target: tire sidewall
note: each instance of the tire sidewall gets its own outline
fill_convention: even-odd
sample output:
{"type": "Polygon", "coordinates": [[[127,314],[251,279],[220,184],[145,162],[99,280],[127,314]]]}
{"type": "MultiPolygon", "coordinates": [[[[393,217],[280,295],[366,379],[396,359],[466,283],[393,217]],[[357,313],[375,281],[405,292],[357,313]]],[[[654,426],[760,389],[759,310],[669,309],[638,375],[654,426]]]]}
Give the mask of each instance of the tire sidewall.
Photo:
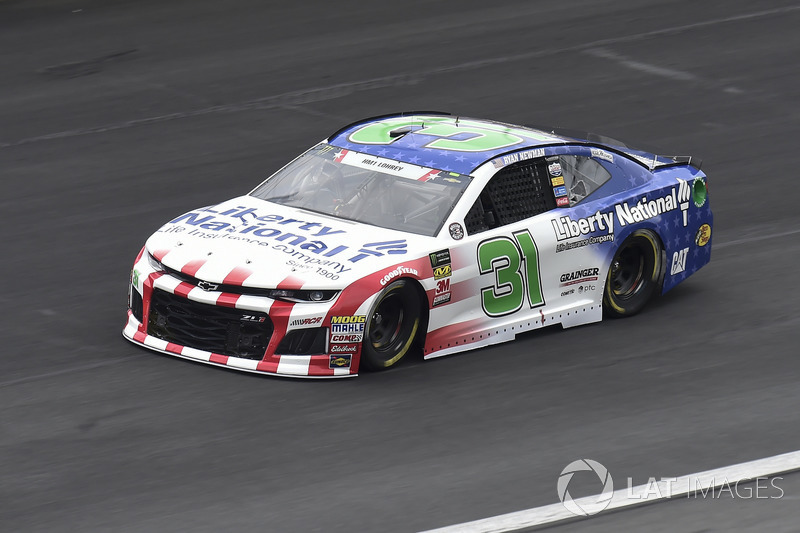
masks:
{"type": "Polygon", "coordinates": [[[372,306],[366,320],[362,345],[360,365],[369,370],[383,370],[397,365],[411,349],[417,336],[421,319],[421,299],[409,280],[400,279],[393,282],[381,291],[372,306]],[[379,306],[388,296],[402,298],[403,306],[403,322],[401,331],[398,338],[392,342],[391,351],[378,351],[372,345],[370,339],[370,331],[374,315],[379,306]]]}
{"type": "Polygon", "coordinates": [[[648,230],[636,230],[627,237],[615,252],[609,265],[604,291],[603,303],[606,315],[614,317],[622,317],[634,315],[641,311],[654,294],[661,284],[663,277],[663,248],[658,237],[652,232],[648,230]],[[632,296],[622,297],[615,294],[611,286],[613,265],[618,259],[622,251],[633,246],[641,251],[644,262],[643,280],[632,296]]]}

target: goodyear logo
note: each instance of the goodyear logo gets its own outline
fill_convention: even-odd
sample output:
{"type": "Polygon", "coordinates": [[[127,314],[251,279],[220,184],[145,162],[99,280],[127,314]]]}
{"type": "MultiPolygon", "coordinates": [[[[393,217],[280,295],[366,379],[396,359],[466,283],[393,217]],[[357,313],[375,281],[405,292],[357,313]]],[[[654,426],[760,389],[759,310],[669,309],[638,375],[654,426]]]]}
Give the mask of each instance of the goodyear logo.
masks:
{"type": "Polygon", "coordinates": [[[353,316],[331,316],[331,324],[350,324],[365,323],[366,315],[357,315],[353,316]]]}
{"type": "Polygon", "coordinates": [[[443,265],[445,266],[438,267],[433,270],[434,279],[437,280],[445,278],[451,276],[452,272],[451,265],[443,265]]]}
{"type": "Polygon", "coordinates": [[[352,354],[341,354],[337,355],[329,355],[329,368],[350,368],[351,362],[352,354]]]}

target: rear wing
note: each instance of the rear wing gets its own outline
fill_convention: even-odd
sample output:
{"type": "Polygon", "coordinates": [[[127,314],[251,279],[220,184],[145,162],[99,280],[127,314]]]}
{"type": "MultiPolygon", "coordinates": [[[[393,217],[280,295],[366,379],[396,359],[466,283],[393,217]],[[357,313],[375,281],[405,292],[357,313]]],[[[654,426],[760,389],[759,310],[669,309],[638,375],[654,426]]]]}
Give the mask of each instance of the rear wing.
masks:
{"type": "Polygon", "coordinates": [[[608,136],[579,130],[526,125],[526,126],[572,140],[590,144],[594,144],[613,149],[630,157],[651,171],[660,168],[672,166],[683,166],[688,165],[700,170],[702,165],[702,159],[689,155],[671,155],[659,154],[658,150],[635,148],[628,143],[608,136]]]}

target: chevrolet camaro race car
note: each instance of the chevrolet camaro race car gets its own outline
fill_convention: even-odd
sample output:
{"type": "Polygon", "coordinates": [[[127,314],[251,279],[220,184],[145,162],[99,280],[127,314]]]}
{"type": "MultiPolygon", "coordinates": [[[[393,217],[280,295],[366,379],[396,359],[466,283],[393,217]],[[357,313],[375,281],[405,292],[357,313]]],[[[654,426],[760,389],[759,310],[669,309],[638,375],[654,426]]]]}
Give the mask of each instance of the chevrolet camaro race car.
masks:
{"type": "Polygon", "coordinates": [[[692,157],[664,156],[631,148],[613,139],[432,113],[405,113],[362,120],[342,128],[286,165],[248,194],[177,216],[151,235],[136,259],[130,276],[128,321],[123,335],[135,343],[163,353],[240,370],[296,377],[339,377],[356,375],[359,370],[394,367],[410,350],[420,350],[427,359],[512,340],[519,333],[558,323],[564,328],[637,313],[654,294],[668,291],[710,261],[712,218],[705,175],[692,157]]]}

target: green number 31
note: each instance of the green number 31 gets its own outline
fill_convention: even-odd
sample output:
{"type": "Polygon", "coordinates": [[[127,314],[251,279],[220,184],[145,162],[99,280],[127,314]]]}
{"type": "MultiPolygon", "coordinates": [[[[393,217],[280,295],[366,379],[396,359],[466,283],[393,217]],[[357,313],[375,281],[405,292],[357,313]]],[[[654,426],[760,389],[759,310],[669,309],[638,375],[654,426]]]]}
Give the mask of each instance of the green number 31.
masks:
{"type": "Polygon", "coordinates": [[[494,285],[481,289],[482,308],[487,315],[493,317],[506,315],[517,311],[523,306],[526,296],[531,309],[544,304],[539,269],[538,250],[529,230],[524,230],[513,233],[513,239],[503,236],[484,241],[478,247],[478,262],[481,275],[494,273],[495,277],[494,285]]]}

